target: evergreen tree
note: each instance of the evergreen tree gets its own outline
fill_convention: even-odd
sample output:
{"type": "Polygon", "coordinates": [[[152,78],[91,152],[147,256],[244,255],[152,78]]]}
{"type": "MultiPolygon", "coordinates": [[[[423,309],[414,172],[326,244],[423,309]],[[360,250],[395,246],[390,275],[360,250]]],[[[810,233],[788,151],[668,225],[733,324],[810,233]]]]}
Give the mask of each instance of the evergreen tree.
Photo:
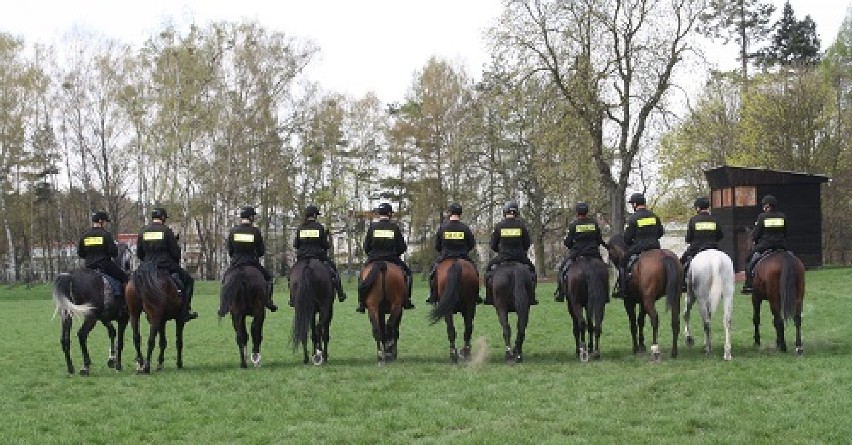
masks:
{"type": "Polygon", "coordinates": [[[749,49],[766,38],[772,30],[770,19],[775,10],[775,6],[769,3],[765,3],[760,0],[710,0],[701,17],[702,24],[698,29],[705,35],[712,38],[720,38],[727,44],[732,40],[736,39],[739,46],[739,59],[741,63],[741,74],[744,81],[748,79],[748,62],[757,57],[757,53],[751,52],[749,49]]]}
{"type": "Polygon", "coordinates": [[[797,20],[792,7],[788,0],[783,9],[781,19],[775,24],[775,33],[772,39],[772,43],[760,53],[759,58],[760,63],[765,66],[773,66],[778,65],[785,66],[816,65],[820,60],[820,40],[816,31],[816,26],[810,16],[806,16],[802,21],[797,20]]]}

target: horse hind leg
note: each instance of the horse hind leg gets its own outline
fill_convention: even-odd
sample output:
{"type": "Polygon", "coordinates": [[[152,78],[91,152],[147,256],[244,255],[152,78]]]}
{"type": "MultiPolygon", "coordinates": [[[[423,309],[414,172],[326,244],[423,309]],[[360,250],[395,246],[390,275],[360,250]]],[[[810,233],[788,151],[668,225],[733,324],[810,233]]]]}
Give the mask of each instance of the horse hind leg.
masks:
{"type": "Polygon", "coordinates": [[[450,346],[450,361],[453,363],[458,363],[459,357],[459,352],[456,347],[456,343],[457,333],[454,325],[453,314],[449,314],[445,316],[446,330],[448,339],[450,346]]]}
{"type": "Polygon", "coordinates": [[[78,373],[83,376],[88,376],[91,364],[91,360],[87,344],[87,339],[89,334],[97,322],[97,319],[93,318],[86,318],[78,331],[78,339],[81,349],[83,357],[83,365],[78,373]]]}
{"type": "Polygon", "coordinates": [[[251,327],[252,349],[251,361],[254,367],[260,367],[261,363],[261,345],[263,338],[263,326],[265,319],[265,312],[260,312],[259,314],[254,316],[252,322],[251,327]]]}
{"type": "Polygon", "coordinates": [[[752,296],[753,314],[753,319],[754,333],[753,337],[754,341],[754,345],[758,347],[761,345],[761,339],[759,327],[760,325],[760,314],[761,300],[756,296],[752,296]]]}
{"type": "Polygon", "coordinates": [[[105,321],[101,321],[107,330],[109,339],[109,352],[108,356],[107,365],[110,368],[114,368],[116,363],[116,331],[114,327],[111,322],[105,321]]]}
{"type": "Polygon", "coordinates": [[[694,286],[690,286],[690,289],[685,296],[685,307],[683,315],[684,324],[684,328],[685,342],[688,347],[693,347],[695,342],[690,327],[691,310],[695,300],[693,293],[695,288],[694,286]]]}
{"type": "Polygon", "coordinates": [[[776,332],[776,345],[778,349],[782,352],[787,352],[787,348],[784,329],[785,325],[784,320],[779,310],[777,313],[773,314],[773,324],[775,328],[776,332]]]}
{"type": "Polygon", "coordinates": [[[465,328],[464,329],[464,346],[462,349],[462,357],[466,360],[470,358],[472,349],[471,341],[474,325],[473,315],[472,310],[463,310],[463,316],[465,328]]]}
{"type": "Polygon", "coordinates": [[[795,314],[793,318],[796,331],[796,338],[795,342],[796,350],[796,354],[800,356],[804,353],[802,342],[801,333],[801,321],[802,323],[801,314],[801,310],[800,308],[795,314]]]}
{"type": "Polygon", "coordinates": [[[74,370],[70,352],[70,333],[72,326],[72,317],[67,315],[63,315],[61,326],[60,343],[66,362],[66,367],[69,376],[74,374],[74,370]]]}
{"type": "Polygon", "coordinates": [[[164,361],[165,351],[168,343],[167,339],[166,324],[167,323],[163,322],[159,331],[159,349],[157,371],[160,371],[164,369],[164,361]]]}
{"type": "Polygon", "coordinates": [[[246,331],[246,323],[245,316],[232,316],[232,324],[235,331],[235,338],[238,348],[241,368],[247,368],[246,349],[248,333],[246,331]]]}

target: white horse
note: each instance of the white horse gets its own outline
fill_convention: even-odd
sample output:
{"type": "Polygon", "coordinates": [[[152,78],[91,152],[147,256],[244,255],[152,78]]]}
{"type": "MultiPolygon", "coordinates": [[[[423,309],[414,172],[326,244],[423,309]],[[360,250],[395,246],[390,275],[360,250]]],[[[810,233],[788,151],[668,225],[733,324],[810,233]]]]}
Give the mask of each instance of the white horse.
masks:
{"type": "Polygon", "coordinates": [[[710,319],[720,301],[724,301],[724,327],[725,331],[724,360],[731,360],[731,326],[735,277],[732,261],[728,255],[721,251],[712,249],[699,252],[692,260],[686,277],[687,291],[685,296],[684,327],[687,346],[694,346],[694,339],[690,332],[689,321],[692,305],[697,301],[704,328],[704,349],[707,354],[711,354],[710,319]]]}

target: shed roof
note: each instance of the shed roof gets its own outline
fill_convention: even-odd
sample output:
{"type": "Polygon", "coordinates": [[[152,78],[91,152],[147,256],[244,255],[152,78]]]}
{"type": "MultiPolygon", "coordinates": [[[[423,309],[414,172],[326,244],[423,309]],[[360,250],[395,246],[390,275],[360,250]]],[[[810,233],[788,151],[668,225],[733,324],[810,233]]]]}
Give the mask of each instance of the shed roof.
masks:
{"type": "Polygon", "coordinates": [[[747,167],[721,166],[706,171],[705,174],[711,189],[717,189],[743,185],[786,185],[809,184],[818,184],[830,181],[829,177],[824,175],[782,171],[747,167]]]}

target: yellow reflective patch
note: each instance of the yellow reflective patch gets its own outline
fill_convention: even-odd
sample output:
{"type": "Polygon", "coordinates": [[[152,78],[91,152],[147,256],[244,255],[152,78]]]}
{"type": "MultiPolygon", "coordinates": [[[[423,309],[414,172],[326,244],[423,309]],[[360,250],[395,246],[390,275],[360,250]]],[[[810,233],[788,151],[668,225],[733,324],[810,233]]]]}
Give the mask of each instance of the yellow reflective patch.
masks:
{"type": "Polygon", "coordinates": [[[637,220],[637,226],[639,227],[643,227],[652,226],[656,225],[656,218],[652,217],[645,217],[647,218],[642,218],[637,220]]]}
{"type": "Polygon", "coordinates": [[[376,238],[392,239],[395,238],[395,234],[394,230],[378,229],[373,231],[373,237],[376,238]]]}
{"type": "Polygon", "coordinates": [[[317,229],[304,229],[299,231],[299,235],[298,235],[300,239],[309,238],[319,238],[320,236],[320,231],[317,229]]]}
{"type": "Polygon", "coordinates": [[[695,230],[700,231],[715,231],[716,229],[716,223],[714,222],[696,222],[695,225],[695,230]]]}
{"type": "Polygon", "coordinates": [[[94,236],[92,237],[88,237],[84,238],[84,243],[83,241],[84,246],[88,246],[103,245],[104,241],[103,237],[99,236],[94,236]]]}
{"type": "Polygon", "coordinates": [[[775,228],[780,227],[784,227],[785,225],[785,220],[782,218],[768,218],[764,219],[764,227],[768,227],[767,228],[771,227],[775,228]]]}
{"type": "Polygon", "coordinates": [[[236,233],[235,233],[233,238],[235,242],[248,243],[253,243],[255,239],[255,238],[254,234],[236,233]]]}
{"type": "Polygon", "coordinates": [[[444,234],[444,239],[451,240],[463,240],[464,238],[464,232],[453,232],[445,231],[444,234]]]}
{"type": "Polygon", "coordinates": [[[520,237],[522,234],[522,230],[519,228],[503,228],[500,232],[500,236],[503,237],[520,237]]]}
{"type": "Polygon", "coordinates": [[[596,228],[594,224],[578,224],[575,228],[576,232],[578,233],[595,232],[596,228]]]}
{"type": "Polygon", "coordinates": [[[156,240],[163,240],[164,238],[164,232],[160,231],[151,231],[143,233],[143,240],[149,241],[156,240]]]}

